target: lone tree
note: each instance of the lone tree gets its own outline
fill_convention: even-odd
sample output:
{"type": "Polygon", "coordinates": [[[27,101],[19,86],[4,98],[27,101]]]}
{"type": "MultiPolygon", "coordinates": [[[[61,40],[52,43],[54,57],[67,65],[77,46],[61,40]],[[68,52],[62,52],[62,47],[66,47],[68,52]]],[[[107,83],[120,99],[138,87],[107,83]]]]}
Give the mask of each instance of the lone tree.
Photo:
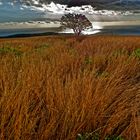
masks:
{"type": "Polygon", "coordinates": [[[92,28],[92,23],[87,19],[85,15],[80,14],[76,14],[72,13],[74,14],[68,13],[70,14],[65,14],[63,17],[62,15],[61,22],[62,27],[73,29],[75,35],[79,36],[80,34],[81,36],[82,31],[87,29],[92,28]]]}

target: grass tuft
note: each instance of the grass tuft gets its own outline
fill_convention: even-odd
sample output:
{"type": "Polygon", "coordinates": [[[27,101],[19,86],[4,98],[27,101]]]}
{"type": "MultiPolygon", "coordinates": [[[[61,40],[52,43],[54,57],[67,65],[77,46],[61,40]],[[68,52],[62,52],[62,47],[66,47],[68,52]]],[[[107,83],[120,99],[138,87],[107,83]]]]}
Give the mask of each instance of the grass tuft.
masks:
{"type": "Polygon", "coordinates": [[[0,39],[0,50],[0,140],[72,140],[140,140],[140,70],[139,47],[140,37],[99,36],[79,38],[83,41],[75,41],[78,40],[71,36],[64,37],[60,36],[51,36],[49,37],[41,37],[12,39],[0,39]]]}

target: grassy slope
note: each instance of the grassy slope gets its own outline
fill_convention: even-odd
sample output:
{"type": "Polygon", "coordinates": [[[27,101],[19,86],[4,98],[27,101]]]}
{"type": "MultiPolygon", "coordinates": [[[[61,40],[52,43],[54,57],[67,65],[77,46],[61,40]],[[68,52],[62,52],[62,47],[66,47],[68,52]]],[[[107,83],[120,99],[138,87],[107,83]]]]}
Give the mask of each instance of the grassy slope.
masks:
{"type": "Polygon", "coordinates": [[[54,36],[50,37],[15,39],[0,40],[0,121],[0,140],[12,139],[30,140],[34,139],[45,140],[72,140],[76,138],[77,134],[81,134],[86,132],[91,133],[97,133],[101,135],[100,139],[104,139],[108,135],[121,135],[126,139],[131,140],[140,139],[140,79],[140,49],[140,37],[106,37],[102,36],[92,37],[82,37],[76,40],[74,37],[60,37],[54,36]]]}

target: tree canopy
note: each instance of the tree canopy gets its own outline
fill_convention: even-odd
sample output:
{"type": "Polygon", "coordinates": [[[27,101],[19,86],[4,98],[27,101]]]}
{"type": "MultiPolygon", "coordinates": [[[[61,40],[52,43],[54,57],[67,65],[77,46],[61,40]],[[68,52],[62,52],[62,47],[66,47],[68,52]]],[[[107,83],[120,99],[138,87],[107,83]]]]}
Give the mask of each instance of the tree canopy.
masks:
{"type": "Polygon", "coordinates": [[[72,13],[72,15],[70,12],[69,14],[65,14],[63,17],[62,15],[61,22],[62,27],[72,29],[74,31],[75,35],[79,35],[77,36],[81,35],[82,31],[87,29],[92,28],[92,24],[85,15],[72,13]]]}

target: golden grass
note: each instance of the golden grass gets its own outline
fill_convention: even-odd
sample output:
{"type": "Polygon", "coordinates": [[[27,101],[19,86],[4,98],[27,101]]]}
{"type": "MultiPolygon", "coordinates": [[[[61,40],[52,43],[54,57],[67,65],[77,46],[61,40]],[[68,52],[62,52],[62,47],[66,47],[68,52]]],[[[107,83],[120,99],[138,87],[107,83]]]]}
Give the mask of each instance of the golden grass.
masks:
{"type": "Polygon", "coordinates": [[[83,37],[76,39],[73,37],[63,37],[54,36],[50,37],[46,37],[17,39],[4,39],[0,40],[0,140],[7,140],[72,140],[76,139],[77,134],[88,133],[98,133],[101,140],[105,139],[109,135],[120,135],[127,140],[140,140],[140,57],[134,53],[140,46],[140,37],[110,37],[112,36],[83,37]]]}

